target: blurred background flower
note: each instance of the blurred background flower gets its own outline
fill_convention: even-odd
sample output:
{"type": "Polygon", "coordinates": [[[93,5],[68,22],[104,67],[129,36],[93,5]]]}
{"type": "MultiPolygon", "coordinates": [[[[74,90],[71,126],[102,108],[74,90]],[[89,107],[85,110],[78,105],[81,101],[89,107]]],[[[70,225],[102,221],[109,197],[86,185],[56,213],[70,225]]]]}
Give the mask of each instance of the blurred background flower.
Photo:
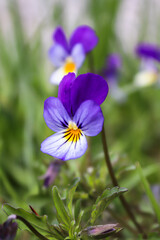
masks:
{"type": "Polygon", "coordinates": [[[44,186],[47,187],[48,187],[53,184],[53,183],[60,171],[61,167],[61,166],[63,163],[61,160],[57,159],[56,159],[50,163],[46,173],[42,176],[38,179],[40,179],[44,180],[44,186]]]}
{"type": "Polygon", "coordinates": [[[76,75],[78,70],[82,65],[85,59],[87,53],[94,49],[98,42],[98,38],[95,33],[93,29],[86,25],[84,25],[77,27],[73,32],[69,40],[67,39],[63,30],[61,27],[57,27],[54,32],[53,35],[54,45],[50,48],[49,53],[49,57],[55,67],[59,68],[54,72],[53,72],[50,78],[50,82],[57,85],[61,82],[62,78],[70,72],[74,72],[76,75]]]}
{"type": "Polygon", "coordinates": [[[141,59],[140,70],[136,75],[134,79],[134,84],[139,87],[148,86],[158,83],[159,81],[158,67],[157,66],[160,62],[160,48],[157,46],[152,44],[146,43],[140,43],[136,48],[136,55],[141,59]]]}
{"type": "Polygon", "coordinates": [[[117,102],[121,103],[125,101],[126,99],[126,95],[124,91],[120,88],[119,83],[120,76],[120,72],[122,68],[122,60],[119,54],[113,53],[108,56],[106,60],[106,66],[105,66],[102,74],[106,80],[109,85],[109,91],[111,95],[117,102]]]}

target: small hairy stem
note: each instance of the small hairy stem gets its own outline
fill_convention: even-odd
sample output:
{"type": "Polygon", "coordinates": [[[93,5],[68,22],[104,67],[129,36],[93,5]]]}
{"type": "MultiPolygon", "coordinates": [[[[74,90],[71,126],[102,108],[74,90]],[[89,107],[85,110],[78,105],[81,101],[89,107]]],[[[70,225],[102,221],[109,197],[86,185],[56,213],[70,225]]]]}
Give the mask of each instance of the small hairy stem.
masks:
{"type": "MultiPolygon", "coordinates": [[[[104,126],[103,125],[102,134],[102,140],[104,152],[105,157],[105,161],[111,178],[112,182],[114,186],[119,186],[118,182],[114,174],[114,173],[110,159],[108,148],[105,132],[104,126]]],[[[143,234],[144,239],[148,238],[147,237],[142,228],[136,220],[132,212],[128,203],[125,199],[123,195],[119,196],[119,198],[123,206],[128,214],[128,215],[136,227],[139,233],[143,234]]]]}
{"type": "Polygon", "coordinates": [[[40,234],[31,224],[22,217],[20,216],[16,216],[16,220],[17,219],[23,222],[34,234],[35,235],[40,239],[43,240],[49,240],[49,239],[40,234]]]}

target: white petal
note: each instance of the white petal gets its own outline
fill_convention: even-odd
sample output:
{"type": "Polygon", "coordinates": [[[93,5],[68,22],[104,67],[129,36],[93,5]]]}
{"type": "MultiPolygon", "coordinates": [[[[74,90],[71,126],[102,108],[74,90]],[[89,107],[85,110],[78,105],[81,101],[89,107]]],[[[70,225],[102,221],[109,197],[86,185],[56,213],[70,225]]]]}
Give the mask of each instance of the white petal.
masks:
{"type": "MultiPolygon", "coordinates": [[[[50,78],[50,82],[55,85],[59,85],[64,76],[68,74],[70,72],[66,72],[65,70],[65,66],[59,68],[54,72],[53,72],[50,78]]],[[[77,70],[75,70],[74,73],[77,74],[77,70]]]]}
{"type": "Polygon", "coordinates": [[[157,79],[158,81],[158,76],[156,72],[152,71],[142,71],[137,74],[136,75],[134,79],[134,84],[138,87],[143,87],[151,85],[155,83],[156,83],[157,79]]]}
{"type": "Polygon", "coordinates": [[[53,72],[50,78],[50,81],[52,84],[59,85],[59,83],[60,83],[62,79],[65,75],[64,67],[62,67],[58,68],[55,72],[53,72]]]}
{"type": "Polygon", "coordinates": [[[65,136],[64,138],[65,133],[64,132],[66,131],[61,131],[63,132],[56,133],[53,135],[49,137],[44,141],[42,142],[41,147],[41,151],[50,155],[56,158],[63,159],[61,160],[67,161],[65,160],[75,159],[81,157],[85,152],[87,148],[87,141],[85,136],[82,132],[82,134],[79,139],[80,140],[74,141],[69,141],[65,136]]]}

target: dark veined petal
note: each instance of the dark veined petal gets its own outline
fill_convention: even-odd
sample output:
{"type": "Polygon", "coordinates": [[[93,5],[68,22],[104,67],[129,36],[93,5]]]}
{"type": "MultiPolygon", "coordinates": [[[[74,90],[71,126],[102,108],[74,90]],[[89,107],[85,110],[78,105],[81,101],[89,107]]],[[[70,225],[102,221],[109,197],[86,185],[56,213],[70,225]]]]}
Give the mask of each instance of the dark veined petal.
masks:
{"type": "Polygon", "coordinates": [[[136,50],[135,50],[138,57],[143,58],[150,58],[155,60],[159,62],[160,62],[160,48],[157,46],[153,44],[147,43],[140,43],[136,48],[136,50]]]}
{"type": "Polygon", "coordinates": [[[68,135],[66,131],[62,131],[57,133],[49,137],[44,141],[42,142],[41,147],[41,151],[54,157],[65,161],[68,160],[75,159],[81,157],[85,152],[87,148],[87,141],[85,136],[83,133],[78,137],[76,138],[73,136],[68,135]]]}
{"type": "Polygon", "coordinates": [[[86,53],[90,51],[97,45],[98,41],[98,36],[97,38],[95,31],[90,27],[85,25],[83,26],[79,26],[73,33],[70,39],[70,48],[72,49],[74,45],[78,43],[82,44],[85,52],[86,53]]]}
{"type": "Polygon", "coordinates": [[[52,97],[50,97],[46,99],[44,103],[44,111],[43,115],[46,123],[48,127],[52,130],[56,132],[60,131],[66,127],[67,129],[68,123],[71,120],[66,110],[61,102],[58,98],[52,97]]]}
{"type": "Polygon", "coordinates": [[[62,28],[60,26],[58,27],[57,27],[53,34],[53,38],[55,42],[59,44],[68,52],[69,48],[68,50],[68,45],[66,37],[64,32],[62,28]]]}
{"type": "Polygon", "coordinates": [[[66,58],[67,58],[68,54],[66,50],[59,44],[54,44],[50,49],[48,55],[49,53],[49,57],[51,61],[55,67],[59,67],[63,66],[64,63],[66,58]]]}
{"type": "Polygon", "coordinates": [[[83,131],[85,135],[90,136],[95,136],[101,132],[103,125],[104,119],[100,106],[93,101],[89,100],[83,102],[78,109],[73,119],[73,120],[79,128],[83,131]]]}

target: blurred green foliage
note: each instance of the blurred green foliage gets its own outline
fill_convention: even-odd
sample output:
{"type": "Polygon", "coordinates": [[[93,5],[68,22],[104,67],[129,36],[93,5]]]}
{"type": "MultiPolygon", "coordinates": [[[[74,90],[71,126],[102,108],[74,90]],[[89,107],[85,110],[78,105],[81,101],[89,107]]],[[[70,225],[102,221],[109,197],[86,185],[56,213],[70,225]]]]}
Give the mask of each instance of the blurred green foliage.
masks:
{"type": "MultiPolygon", "coordinates": [[[[34,206],[40,215],[47,214],[50,221],[55,221],[54,212],[52,208],[52,200],[51,187],[44,190],[43,183],[39,178],[45,171],[52,158],[40,152],[40,145],[43,140],[52,133],[45,124],[43,117],[43,103],[46,98],[57,94],[57,88],[48,84],[50,63],[47,57],[47,53],[44,48],[41,32],[47,25],[47,21],[39,26],[32,37],[28,38],[26,34],[17,1],[8,0],[8,10],[10,15],[12,27],[12,38],[7,38],[1,30],[0,37],[0,139],[0,200],[1,204],[8,202],[16,207],[22,207],[27,210],[29,204],[34,206]]],[[[159,166],[160,150],[159,144],[160,140],[160,112],[159,108],[160,98],[160,89],[153,86],[132,93],[128,97],[126,102],[122,103],[115,102],[109,94],[102,107],[105,119],[106,132],[113,166],[121,187],[128,187],[127,199],[137,218],[147,232],[152,232],[150,239],[153,239],[159,227],[155,218],[153,202],[149,202],[146,191],[136,170],[135,163],[139,161],[143,170],[143,177],[148,179],[149,187],[155,184],[160,184],[159,166]]],[[[124,53],[116,36],[114,28],[117,14],[121,1],[113,0],[96,0],[87,2],[87,11],[96,32],[99,37],[99,43],[92,54],[94,58],[95,69],[98,73],[103,66],[106,56],[113,52],[121,53],[123,64],[120,82],[122,87],[131,83],[138,68],[138,62],[133,55],[124,53]]],[[[64,190],[74,177],[81,177],[81,182],[76,197],[81,199],[83,207],[88,208],[107,186],[112,186],[105,164],[100,134],[90,140],[90,150],[80,159],[70,161],[63,165],[61,171],[54,184],[64,190]],[[91,154],[90,162],[87,158],[91,154]]],[[[100,224],[119,221],[132,225],[118,200],[116,200],[111,208],[106,212],[102,214],[100,224]]],[[[52,12],[51,24],[67,26],[63,18],[64,8],[62,2],[57,2],[52,12]]],[[[36,239],[28,233],[19,231],[17,239],[36,239]]],[[[79,72],[84,73],[90,71],[88,58],[79,72]]],[[[133,236],[131,231],[126,227],[122,233],[123,239],[133,236]]],[[[0,210],[0,218],[2,222],[6,219],[5,213],[0,210]]]]}

